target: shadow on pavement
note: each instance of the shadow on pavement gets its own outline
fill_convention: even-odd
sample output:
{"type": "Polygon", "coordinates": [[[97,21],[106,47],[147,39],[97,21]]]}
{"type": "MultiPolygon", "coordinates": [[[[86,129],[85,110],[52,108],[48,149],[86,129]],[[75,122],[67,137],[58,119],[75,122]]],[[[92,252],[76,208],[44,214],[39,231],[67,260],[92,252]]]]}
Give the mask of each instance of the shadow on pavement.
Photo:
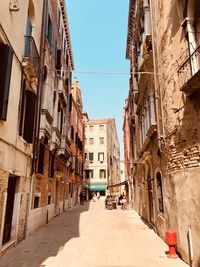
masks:
{"type": "Polygon", "coordinates": [[[64,247],[67,242],[73,238],[79,237],[79,226],[80,214],[89,210],[90,203],[85,201],[84,205],[78,205],[74,207],[69,209],[53,219],[49,223],[33,233],[33,234],[26,239],[22,241],[14,248],[9,250],[5,255],[0,258],[0,267],[33,267],[46,266],[42,264],[42,263],[49,258],[54,258],[64,247]]]}

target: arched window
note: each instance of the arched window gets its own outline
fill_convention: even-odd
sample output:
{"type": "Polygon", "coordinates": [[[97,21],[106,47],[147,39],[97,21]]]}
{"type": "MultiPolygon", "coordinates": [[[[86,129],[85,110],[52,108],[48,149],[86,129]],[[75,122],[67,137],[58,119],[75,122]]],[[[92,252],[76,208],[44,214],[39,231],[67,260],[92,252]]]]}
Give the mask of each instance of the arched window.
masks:
{"type": "Polygon", "coordinates": [[[157,186],[157,192],[158,206],[159,212],[163,212],[162,213],[164,212],[163,197],[162,184],[162,180],[160,172],[158,172],[156,176],[157,186]]]}

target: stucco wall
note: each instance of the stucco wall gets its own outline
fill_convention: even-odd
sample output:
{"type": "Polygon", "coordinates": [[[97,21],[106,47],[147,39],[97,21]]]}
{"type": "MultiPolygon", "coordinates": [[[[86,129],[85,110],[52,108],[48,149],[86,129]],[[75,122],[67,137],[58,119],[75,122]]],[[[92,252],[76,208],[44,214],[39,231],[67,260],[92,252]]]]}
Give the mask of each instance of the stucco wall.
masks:
{"type": "Polygon", "coordinates": [[[200,230],[200,226],[199,222],[200,218],[200,193],[199,195],[200,181],[199,177],[200,175],[200,167],[195,169],[186,169],[183,171],[179,171],[173,172],[169,174],[165,177],[165,202],[167,227],[173,228],[177,231],[178,241],[178,248],[184,259],[188,260],[189,245],[188,244],[188,231],[190,225],[192,229],[192,239],[194,256],[197,267],[200,262],[200,254],[199,250],[200,244],[199,234],[200,230]]]}
{"type": "Polygon", "coordinates": [[[30,233],[34,232],[36,230],[50,221],[54,216],[54,204],[53,204],[51,205],[50,205],[43,207],[31,210],[30,217],[30,233]]]}

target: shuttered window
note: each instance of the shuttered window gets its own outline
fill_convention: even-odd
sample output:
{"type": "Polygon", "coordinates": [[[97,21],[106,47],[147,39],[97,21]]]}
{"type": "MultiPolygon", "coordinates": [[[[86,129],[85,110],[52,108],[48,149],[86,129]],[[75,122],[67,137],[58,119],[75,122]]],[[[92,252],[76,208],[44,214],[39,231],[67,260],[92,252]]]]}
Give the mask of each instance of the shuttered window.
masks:
{"type": "Polygon", "coordinates": [[[37,167],[37,172],[41,174],[44,174],[44,158],[45,150],[45,146],[44,144],[40,142],[39,149],[38,161],[37,164],[38,164],[37,167]]]}
{"type": "Polygon", "coordinates": [[[1,61],[0,68],[0,120],[2,120],[6,121],[7,117],[7,112],[9,96],[10,85],[10,81],[12,65],[13,52],[11,48],[8,45],[4,44],[0,44],[0,52],[1,58],[0,63],[1,61]]]}
{"type": "Polygon", "coordinates": [[[54,37],[53,39],[54,31],[53,26],[49,12],[48,5],[46,8],[46,19],[45,30],[45,34],[48,40],[50,47],[54,47],[53,46],[54,37]]]}
{"type": "Polygon", "coordinates": [[[91,163],[94,159],[94,153],[89,153],[89,161],[91,161],[91,163]]]}
{"type": "Polygon", "coordinates": [[[72,94],[70,92],[69,97],[69,111],[71,114],[72,110],[72,94]]]}
{"type": "Polygon", "coordinates": [[[33,91],[28,90],[26,83],[26,80],[24,79],[22,84],[21,103],[20,121],[19,126],[19,136],[20,134],[23,138],[25,140],[29,143],[32,143],[33,141],[33,134],[35,115],[36,95],[33,91]]]}
{"type": "Polygon", "coordinates": [[[104,169],[100,169],[99,172],[99,178],[106,178],[106,170],[104,169]]]}
{"type": "Polygon", "coordinates": [[[104,153],[103,152],[99,152],[98,155],[98,161],[103,162],[104,160],[104,153]]]}
{"type": "Polygon", "coordinates": [[[56,65],[57,73],[60,74],[61,68],[62,67],[61,60],[61,49],[57,49],[56,54],[57,52],[56,59],[56,65]]]}
{"type": "Polygon", "coordinates": [[[55,155],[54,154],[50,152],[49,155],[49,166],[48,173],[49,177],[54,178],[54,169],[55,155]]]}

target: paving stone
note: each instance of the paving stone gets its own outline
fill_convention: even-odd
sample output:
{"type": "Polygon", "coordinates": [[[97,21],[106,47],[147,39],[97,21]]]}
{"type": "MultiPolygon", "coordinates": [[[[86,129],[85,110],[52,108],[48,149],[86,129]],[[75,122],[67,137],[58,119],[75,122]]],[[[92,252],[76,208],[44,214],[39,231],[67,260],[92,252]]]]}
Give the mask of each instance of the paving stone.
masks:
{"type": "Polygon", "coordinates": [[[85,203],[84,206],[77,206],[60,215],[55,218],[48,224],[34,233],[28,238],[6,253],[0,260],[0,267],[184,267],[189,266],[180,259],[173,260],[167,258],[165,252],[168,248],[166,244],[150,229],[146,226],[134,210],[104,210],[104,201],[85,203]]]}

